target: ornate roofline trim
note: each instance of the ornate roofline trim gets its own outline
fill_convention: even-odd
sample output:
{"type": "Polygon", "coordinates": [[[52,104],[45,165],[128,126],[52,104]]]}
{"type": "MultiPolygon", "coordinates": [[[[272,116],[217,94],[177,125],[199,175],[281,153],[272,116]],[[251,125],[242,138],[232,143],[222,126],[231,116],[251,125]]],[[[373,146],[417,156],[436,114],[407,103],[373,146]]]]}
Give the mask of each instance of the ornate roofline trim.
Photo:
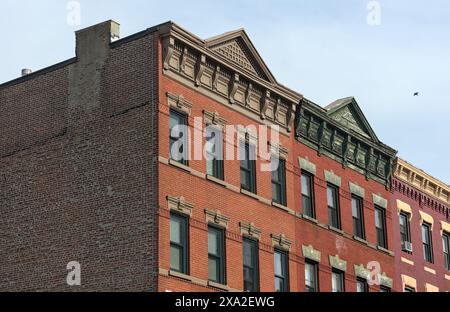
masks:
{"type": "Polygon", "coordinates": [[[248,72],[243,70],[231,62],[220,56],[215,53],[206,46],[206,41],[201,39],[172,22],[161,25],[159,32],[163,39],[174,38],[186,44],[193,49],[197,50],[199,53],[204,55],[211,60],[220,64],[225,68],[231,70],[253,82],[288,100],[297,104],[303,97],[303,95],[278,83],[270,83],[248,72]]]}
{"type": "MultiPolygon", "coordinates": [[[[230,41],[234,39],[241,38],[244,42],[246,46],[250,51],[249,51],[256,60],[257,64],[269,81],[274,84],[278,84],[275,78],[266,64],[260,55],[252,42],[247,34],[243,28],[224,33],[205,40],[205,43],[208,48],[211,48],[225,42],[230,41]]],[[[217,55],[222,58],[218,53],[217,55]]]]}
{"type": "MultiPolygon", "coordinates": [[[[378,144],[379,140],[372,128],[370,124],[364,114],[359,105],[354,97],[349,97],[347,98],[341,99],[336,101],[332,103],[326,107],[324,108],[327,110],[327,114],[330,115],[346,106],[351,106],[356,112],[362,123],[369,133],[369,135],[376,144],[378,144]]],[[[351,129],[348,129],[353,132],[355,132],[351,129]]]]}
{"type": "Polygon", "coordinates": [[[422,170],[402,159],[397,157],[395,163],[394,176],[416,188],[424,193],[429,195],[444,203],[450,204],[450,187],[441,181],[433,177],[422,170]]]}

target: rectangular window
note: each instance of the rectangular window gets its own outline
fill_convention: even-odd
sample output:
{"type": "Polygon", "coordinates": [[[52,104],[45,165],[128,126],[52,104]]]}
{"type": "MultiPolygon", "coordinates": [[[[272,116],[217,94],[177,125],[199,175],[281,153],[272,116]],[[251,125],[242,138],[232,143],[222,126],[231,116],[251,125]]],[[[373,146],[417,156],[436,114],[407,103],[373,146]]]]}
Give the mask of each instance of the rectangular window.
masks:
{"type": "Polygon", "coordinates": [[[209,279],[210,281],[226,285],[225,270],[225,249],[224,230],[209,226],[208,229],[208,265],[209,279]]]}
{"type": "Polygon", "coordinates": [[[188,231],[189,223],[188,218],[171,212],[170,219],[170,270],[178,272],[185,274],[189,274],[188,265],[188,238],[189,240],[188,231]]]}
{"type": "Polygon", "coordinates": [[[415,288],[414,287],[406,286],[405,285],[404,292],[416,292],[415,288]]]}
{"type": "Polygon", "coordinates": [[[306,292],[317,292],[319,291],[318,286],[318,278],[317,263],[307,261],[306,263],[305,261],[305,284],[306,292]]]}
{"type": "Polygon", "coordinates": [[[433,263],[432,239],[431,232],[431,227],[428,223],[423,223],[422,226],[422,236],[423,246],[424,260],[428,262],[433,263]]]}
{"type": "Polygon", "coordinates": [[[365,239],[364,225],[363,216],[363,212],[362,199],[358,197],[354,196],[352,196],[352,201],[351,199],[352,206],[353,228],[353,232],[354,236],[359,237],[357,238],[365,239]]]}
{"type": "Polygon", "coordinates": [[[288,256],[286,252],[279,250],[275,249],[274,256],[274,260],[275,282],[275,292],[285,292],[289,291],[289,281],[288,260],[288,256]]]}
{"type": "Polygon", "coordinates": [[[449,254],[450,246],[450,236],[449,234],[444,232],[443,235],[443,244],[444,262],[445,268],[448,270],[450,270],[450,252],[449,254]]]}
{"type": "Polygon", "coordinates": [[[357,292],[368,292],[368,287],[367,280],[362,278],[357,278],[357,292]]]}
{"type": "Polygon", "coordinates": [[[339,196],[339,192],[338,188],[332,185],[328,185],[327,188],[327,199],[328,211],[329,225],[335,228],[340,229],[341,229],[340,220],[339,196]]]}
{"type": "Polygon", "coordinates": [[[272,170],[272,198],[273,202],[286,206],[286,180],[285,165],[285,161],[272,156],[271,162],[272,162],[271,166],[272,170]]]}
{"type": "Polygon", "coordinates": [[[224,179],[223,158],[223,134],[222,130],[211,125],[207,125],[206,130],[206,158],[207,174],[216,178],[222,180],[224,179]]]}
{"type": "Polygon", "coordinates": [[[243,241],[243,264],[244,286],[244,291],[253,292],[259,292],[259,273],[258,250],[258,242],[252,239],[244,238],[243,241]]]}
{"type": "Polygon", "coordinates": [[[176,110],[170,108],[170,159],[179,162],[184,165],[188,165],[188,134],[187,123],[188,119],[187,115],[176,110]]]}
{"type": "Polygon", "coordinates": [[[391,289],[388,287],[384,286],[380,286],[380,292],[391,292],[391,289]]]}
{"type": "Polygon", "coordinates": [[[400,231],[400,236],[401,240],[402,250],[406,252],[410,252],[411,247],[410,245],[411,241],[410,236],[410,230],[409,221],[410,217],[409,214],[402,212],[399,217],[400,231]]]}
{"type": "Polygon", "coordinates": [[[301,186],[302,200],[303,214],[311,218],[315,218],[314,199],[313,192],[314,194],[313,185],[313,176],[310,174],[306,172],[302,171],[301,176],[301,186]]]}
{"type": "Polygon", "coordinates": [[[241,184],[241,188],[245,190],[256,194],[256,158],[255,147],[248,143],[240,142],[240,166],[241,184]]]}
{"type": "Polygon", "coordinates": [[[344,274],[342,271],[334,270],[332,272],[332,292],[343,292],[345,291],[344,284],[344,274]]]}
{"type": "Polygon", "coordinates": [[[387,247],[386,223],[386,220],[385,209],[375,206],[375,223],[377,236],[377,240],[378,246],[386,249],[387,247]]]}

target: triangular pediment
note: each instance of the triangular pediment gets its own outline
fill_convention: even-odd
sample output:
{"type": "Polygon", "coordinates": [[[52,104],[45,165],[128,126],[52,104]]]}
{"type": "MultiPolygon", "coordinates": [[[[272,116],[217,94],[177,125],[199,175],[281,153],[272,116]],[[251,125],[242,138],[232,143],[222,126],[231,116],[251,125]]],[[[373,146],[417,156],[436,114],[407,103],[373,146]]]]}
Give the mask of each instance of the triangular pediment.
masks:
{"type": "Polygon", "coordinates": [[[213,51],[228,61],[239,67],[243,70],[271,83],[276,83],[275,79],[243,29],[240,29],[235,31],[229,32],[206,40],[206,46],[213,51]]]}
{"type": "Polygon", "coordinates": [[[331,118],[341,124],[345,127],[352,130],[357,133],[365,137],[370,139],[375,142],[379,142],[377,137],[356,101],[353,97],[343,98],[332,103],[326,107],[327,113],[331,118]]]}

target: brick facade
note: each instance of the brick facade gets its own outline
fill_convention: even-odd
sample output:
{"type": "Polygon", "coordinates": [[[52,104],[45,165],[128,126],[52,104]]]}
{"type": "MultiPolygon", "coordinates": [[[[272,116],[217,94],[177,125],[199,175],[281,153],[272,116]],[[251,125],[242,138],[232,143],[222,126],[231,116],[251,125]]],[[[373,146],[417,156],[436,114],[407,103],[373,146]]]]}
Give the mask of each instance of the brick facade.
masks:
{"type": "MultiPolygon", "coordinates": [[[[278,84],[243,31],[233,32],[207,40],[200,39],[169,22],[114,42],[110,38],[118,34],[118,25],[110,21],[77,32],[76,58],[4,84],[0,86],[0,192],[2,247],[4,256],[0,261],[0,291],[243,291],[243,238],[249,236],[248,227],[252,228],[258,241],[260,291],[274,291],[274,250],[279,247],[288,253],[289,291],[305,291],[305,262],[312,258],[318,264],[318,287],[320,291],[331,291],[333,267],[344,271],[344,291],[356,291],[356,278],[369,275],[368,264],[374,261],[379,264],[382,284],[395,291],[400,291],[396,208],[389,190],[395,151],[380,142],[368,124],[354,99],[348,98],[336,102],[324,109],[311,102],[298,93],[278,84]],[[280,126],[280,145],[286,154],[286,205],[279,205],[272,202],[271,173],[259,169],[269,162],[259,155],[256,161],[256,194],[241,190],[240,160],[224,160],[224,181],[206,175],[206,161],[191,159],[186,167],[170,159],[169,142],[169,114],[171,107],[188,111],[188,128],[194,133],[194,120],[207,114],[227,125],[280,126]],[[181,204],[188,215],[188,273],[180,274],[170,268],[170,214],[181,204]],[[211,223],[216,226],[225,226],[225,284],[208,282],[208,227],[211,223]],[[313,184],[315,219],[305,217],[302,205],[301,174],[305,161],[314,166],[313,184]],[[328,227],[327,186],[330,174],[339,179],[339,198],[341,229],[328,227]],[[362,191],[365,239],[356,239],[353,234],[351,197],[356,188],[362,191]],[[375,227],[375,198],[386,199],[389,204],[385,207],[387,248],[378,248],[375,227]],[[68,287],[66,265],[71,261],[80,261],[82,272],[82,287],[68,287]]],[[[227,138],[224,143],[236,153],[239,146],[227,138]]],[[[194,143],[206,139],[191,137],[189,151],[194,153],[194,143]]],[[[369,291],[380,291],[380,285],[369,285],[369,291]]],[[[262,134],[259,129],[255,135],[260,138],[262,134]]]]}

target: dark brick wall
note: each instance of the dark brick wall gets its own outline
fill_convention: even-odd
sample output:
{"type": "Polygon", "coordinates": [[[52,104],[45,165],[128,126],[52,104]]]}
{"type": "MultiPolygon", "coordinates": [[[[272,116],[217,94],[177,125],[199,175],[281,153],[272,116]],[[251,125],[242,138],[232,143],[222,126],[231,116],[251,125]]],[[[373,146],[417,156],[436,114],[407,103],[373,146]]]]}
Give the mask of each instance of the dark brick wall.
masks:
{"type": "Polygon", "coordinates": [[[157,144],[157,115],[153,112],[158,102],[156,61],[157,57],[153,35],[149,34],[135,40],[115,43],[101,74],[101,113],[85,117],[85,121],[68,128],[67,102],[69,81],[68,68],[63,68],[5,88],[0,87],[0,254],[0,291],[151,291],[156,289],[157,275],[157,228],[155,202],[158,190],[156,166],[157,144]],[[66,266],[71,260],[81,263],[81,286],[69,287],[66,283],[67,272],[66,266]]]}

